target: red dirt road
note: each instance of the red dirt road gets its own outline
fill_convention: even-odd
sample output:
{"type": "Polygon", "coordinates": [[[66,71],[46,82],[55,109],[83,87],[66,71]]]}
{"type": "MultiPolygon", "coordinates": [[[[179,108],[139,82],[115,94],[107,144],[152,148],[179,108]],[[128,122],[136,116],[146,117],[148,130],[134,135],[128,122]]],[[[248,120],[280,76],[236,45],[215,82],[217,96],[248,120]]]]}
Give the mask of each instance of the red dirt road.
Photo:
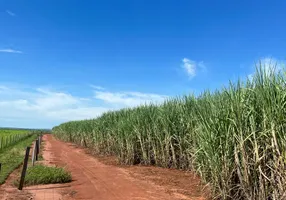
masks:
{"type": "MultiPolygon", "coordinates": [[[[65,167],[71,172],[73,179],[72,183],[41,186],[36,186],[25,188],[24,191],[32,193],[34,197],[31,199],[42,200],[76,199],[89,200],[93,199],[96,200],[184,200],[199,200],[203,199],[198,191],[190,188],[195,193],[192,197],[184,195],[184,192],[180,193],[176,192],[182,188],[180,188],[175,192],[170,192],[174,188],[167,187],[165,182],[163,185],[157,183],[152,180],[145,177],[137,178],[139,172],[140,170],[139,177],[143,166],[138,172],[137,168],[139,167],[124,168],[113,165],[104,164],[94,157],[86,153],[83,149],[75,147],[74,145],[57,140],[51,135],[44,135],[45,149],[42,153],[47,165],[55,165],[65,167]]],[[[190,177],[181,176],[182,181],[189,181],[190,177]]],[[[153,169],[152,173],[158,169],[153,167],[150,171],[153,169]]],[[[176,184],[180,181],[179,180],[175,180],[176,184]]],[[[160,173],[160,168],[156,171],[160,173]]],[[[161,178],[159,182],[163,182],[161,178]]],[[[161,169],[164,171],[167,169],[161,169]]],[[[196,184],[196,190],[198,187],[196,184]]],[[[192,177],[192,179],[197,180],[192,177]]]]}

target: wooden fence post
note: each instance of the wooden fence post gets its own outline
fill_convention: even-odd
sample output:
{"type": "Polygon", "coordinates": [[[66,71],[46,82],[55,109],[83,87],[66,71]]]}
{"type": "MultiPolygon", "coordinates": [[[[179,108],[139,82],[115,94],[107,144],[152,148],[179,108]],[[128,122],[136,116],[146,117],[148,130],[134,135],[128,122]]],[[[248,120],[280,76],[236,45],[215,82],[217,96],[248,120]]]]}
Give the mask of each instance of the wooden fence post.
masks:
{"type": "Polygon", "coordinates": [[[26,150],[26,152],[24,160],[23,167],[21,175],[20,183],[19,184],[19,188],[17,189],[22,190],[23,188],[23,186],[25,178],[27,168],[28,162],[29,157],[30,147],[27,147],[26,150]]]}
{"type": "Polygon", "coordinates": [[[34,166],[35,160],[36,144],[36,142],[35,142],[33,147],[32,156],[32,166],[34,166]]]}
{"type": "Polygon", "coordinates": [[[38,161],[39,147],[39,140],[37,138],[36,143],[36,161],[38,161]]]}
{"type": "Polygon", "coordinates": [[[42,140],[41,135],[39,137],[39,154],[40,152],[41,144],[42,140]]]}

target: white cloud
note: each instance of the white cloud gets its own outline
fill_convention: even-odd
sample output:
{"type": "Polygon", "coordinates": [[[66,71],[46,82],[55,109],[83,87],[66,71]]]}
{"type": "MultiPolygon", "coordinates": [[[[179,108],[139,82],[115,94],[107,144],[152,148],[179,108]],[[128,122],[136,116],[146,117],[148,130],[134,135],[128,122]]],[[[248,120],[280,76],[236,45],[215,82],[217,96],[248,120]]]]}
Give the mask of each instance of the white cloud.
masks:
{"type": "Polygon", "coordinates": [[[6,10],[6,13],[13,17],[17,15],[16,14],[9,10],[6,10]]]}
{"type": "Polygon", "coordinates": [[[33,88],[25,86],[14,85],[13,87],[10,85],[0,85],[0,127],[5,126],[39,128],[50,128],[63,122],[67,121],[94,118],[105,112],[112,110],[117,110],[126,107],[131,107],[145,103],[156,102],[162,102],[167,96],[146,93],[134,92],[126,92],[118,93],[107,92],[100,90],[95,90],[95,95],[91,97],[75,96],[70,93],[40,88],[33,88]]]}
{"type": "Polygon", "coordinates": [[[196,76],[198,69],[203,70],[201,71],[206,71],[206,66],[205,68],[204,62],[198,62],[191,60],[187,58],[183,58],[182,60],[183,64],[182,67],[186,72],[189,77],[192,78],[196,76]]]}
{"type": "Polygon", "coordinates": [[[94,85],[90,85],[90,87],[94,88],[92,89],[101,90],[105,90],[105,88],[100,86],[94,85]]]}
{"type": "Polygon", "coordinates": [[[263,57],[265,58],[261,58],[259,62],[258,61],[257,66],[258,66],[262,65],[260,66],[265,69],[266,73],[270,74],[272,72],[277,72],[281,70],[285,65],[285,62],[284,62],[280,60],[278,60],[275,58],[267,57],[263,57]]]}
{"type": "Polygon", "coordinates": [[[3,91],[8,90],[8,87],[0,85],[0,92],[3,91]]]}
{"type": "Polygon", "coordinates": [[[94,118],[100,116],[101,114],[110,110],[112,110],[111,108],[101,107],[79,107],[81,108],[72,109],[72,108],[56,111],[51,111],[48,113],[47,114],[48,117],[55,118],[55,117],[60,119],[68,121],[73,120],[81,120],[85,119],[94,118]],[[69,116],[68,118],[66,117],[69,116]]]}
{"type": "MultiPolygon", "coordinates": [[[[20,127],[33,127],[40,128],[51,127],[65,121],[85,119],[97,117],[97,116],[110,109],[111,108],[94,105],[87,103],[86,98],[79,97],[66,93],[53,91],[40,88],[35,89],[31,88],[29,90],[21,88],[12,88],[4,85],[0,85],[0,119],[7,119],[12,124],[9,126],[20,127]]],[[[0,120],[0,126],[7,126],[7,120],[0,120]]]]}
{"type": "MultiPolygon", "coordinates": [[[[268,75],[272,73],[277,73],[283,69],[284,67],[285,69],[285,61],[279,60],[275,58],[271,57],[264,57],[260,59],[259,60],[255,65],[255,67],[259,69],[260,67],[264,70],[265,70],[266,75],[268,75]]],[[[248,75],[248,79],[251,80],[253,79],[254,72],[248,75]]]]}
{"type": "Polygon", "coordinates": [[[196,63],[193,61],[187,58],[185,58],[181,61],[183,62],[183,67],[187,73],[190,78],[191,76],[191,78],[195,76],[196,74],[196,63]]]}
{"type": "Polygon", "coordinates": [[[154,103],[158,103],[163,102],[166,98],[167,100],[167,96],[149,93],[131,92],[117,92],[99,91],[95,91],[95,98],[103,101],[110,104],[114,104],[118,106],[123,106],[132,107],[140,105],[147,104],[152,102],[154,103]]]}
{"type": "Polygon", "coordinates": [[[23,52],[18,50],[10,49],[0,49],[0,52],[5,53],[15,53],[22,54],[23,52]]]}
{"type": "Polygon", "coordinates": [[[64,93],[60,92],[52,92],[44,89],[38,88],[37,90],[39,93],[39,97],[34,100],[35,104],[36,105],[37,105],[39,110],[44,110],[57,109],[61,108],[60,109],[66,108],[71,106],[75,106],[81,104],[81,102],[80,98],[76,98],[69,94],[64,93]]]}

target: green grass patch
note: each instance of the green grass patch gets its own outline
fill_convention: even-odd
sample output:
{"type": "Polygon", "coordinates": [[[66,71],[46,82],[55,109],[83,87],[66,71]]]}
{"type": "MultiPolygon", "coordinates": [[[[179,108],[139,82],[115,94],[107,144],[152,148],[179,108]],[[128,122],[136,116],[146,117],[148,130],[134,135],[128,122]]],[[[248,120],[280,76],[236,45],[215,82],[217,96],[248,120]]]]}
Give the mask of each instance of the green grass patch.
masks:
{"type": "Polygon", "coordinates": [[[22,164],[23,160],[24,160],[25,152],[26,147],[31,145],[33,141],[36,137],[36,135],[31,135],[31,136],[21,141],[16,143],[13,145],[8,147],[1,151],[0,152],[0,163],[2,164],[2,168],[0,174],[0,184],[3,184],[10,173],[11,173],[22,164]]]}
{"type": "Polygon", "coordinates": [[[68,172],[63,168],[58,167],[54,167],[46,166],[39,164],[28,168],[27,171],[25,179],[25,185],[30,185],[45,184],[64,183],[71,182],[72,178],[70,173],[68,172]]]}

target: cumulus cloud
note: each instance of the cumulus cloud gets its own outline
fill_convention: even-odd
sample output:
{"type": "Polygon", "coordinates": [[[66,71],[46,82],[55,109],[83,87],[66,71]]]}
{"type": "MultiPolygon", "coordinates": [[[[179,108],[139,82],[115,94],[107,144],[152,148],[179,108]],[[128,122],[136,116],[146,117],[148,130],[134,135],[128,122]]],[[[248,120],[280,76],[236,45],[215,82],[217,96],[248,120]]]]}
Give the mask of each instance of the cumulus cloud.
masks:
{"type": "Polygon", "coordinates": [[[145,104],[148,104],[152,102],[155,103],[159,103],[164,101],[167,97],[167,96],[149,93],[131,92],[117,92],[99,91],[95,91],[95,98],[103,101],[110,104],[114,104],[119,106],[123,106],[132,107],[145,104]]]}
{"type": "Polygon", "coordinates": [[[101,90],[105,90],[105,88],[100,86],[94,85],[90,85],[90,87],[94,88],[92,89],[101,90]]]}
{"type": "Polygon", "coordinates": [[[204,66],[204,62],[198,62],[191,60],[187,58],[183,58],[182,61],[183,62],[182,67],[190,78],[192,78],[196,76],[197,74],[198,69],[202,70],[203,71],[207,70],[206,69],[205,64],[204,66]]]}
{"type": "MultiPolygon", "coordinates": [[[[265,70],[266,75],[268,75],[272,73],[277,73],[283,69],[284,67],[285,69],[285,61],[276,59],[277,58],[271,57],[264,57],[260,59],[259,60],[255,65],[256,68],[260,68],[260,67],[264,70],[265,70]]],[[[251,80],[253,79],[254,72],[248,75],[248,79],[251,80]]]]}
{"type": "MultiPolygon", "coordinates": [[[[31,88],[28,90],[21,88],[14,88],[1,85],[0,88],[0,118],[5,119],[9,119],[10,123],[14,120],[13,126],[17,127],[35,127],[37,128],[45,126],[46,127],[51,127],[65,121],[92,118],[96,117],[104,112],[109,110],[109,108],[100,106],[94,105],[87,103],[86,98],[78,97],[67,93],[48,90],[40,88],[31,88]]],[[[0,126],[7,126],[4,122],[8,120],[0,120],[0,126]]]]}
{"type": "Polygon", "coordinates": [[[126,107],[131,107],[142,104],[153,102],[161,102],[168,97],[163,95],[135,92],[109,92],[97,89],[98,90],[93,90],[95,95],[90,97],[76,96],[67,92],[57,91],[58,90],[40,88],[22,87],[18,85],[14,86],[0,85],[0,126],[26,127],[35,128],[50,128],[61,123],[66,121],[88,119],[97,117],[103,113],[111,110],[115,110],[126,107]]]}
{"type": "Polygon", "coordinates": [[[261,58],[259,62],[255,65],[263,67],[265,69],[266,73],[277,72],[281,70],[285,65],[285,62],[277,59],[275,58],[267,57],[263,57],[265,58],[261,58]]]}
{"type": "Polygon", "coordinates": [[[0,49],[0,52],[5,53],[15,53],[22,54],[23,52],[18,50],[10,49],[0,49]]]}

